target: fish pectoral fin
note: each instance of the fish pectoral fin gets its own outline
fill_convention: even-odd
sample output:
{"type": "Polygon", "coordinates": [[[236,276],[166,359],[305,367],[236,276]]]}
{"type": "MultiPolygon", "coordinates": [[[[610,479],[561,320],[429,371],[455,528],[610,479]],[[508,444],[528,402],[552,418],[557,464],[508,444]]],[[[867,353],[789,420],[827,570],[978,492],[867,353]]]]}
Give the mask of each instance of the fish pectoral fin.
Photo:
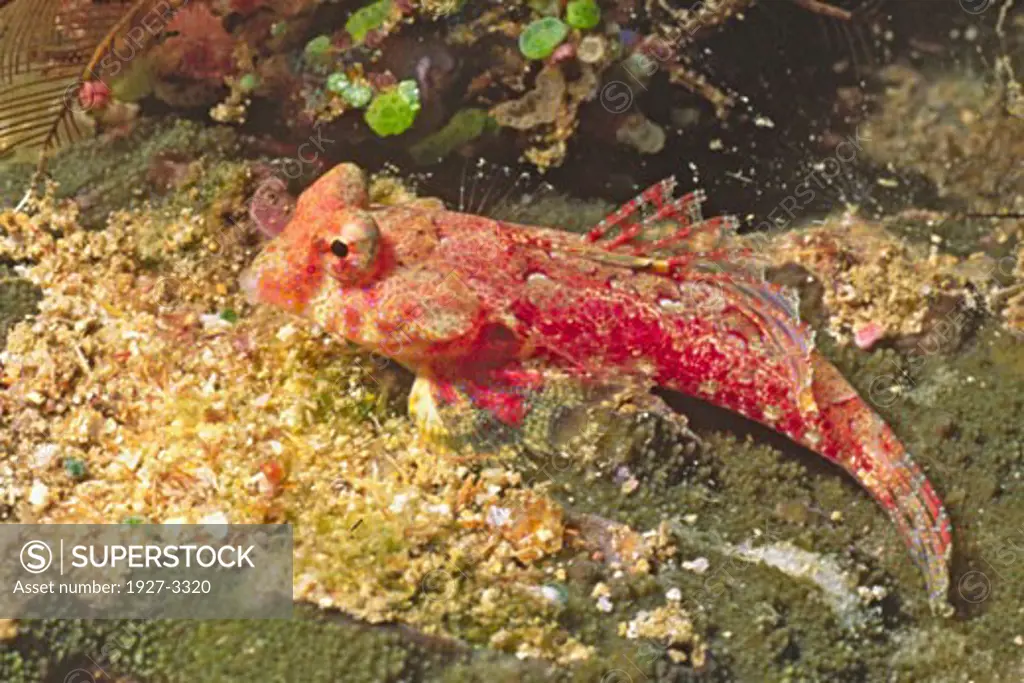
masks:
{"type": "Polygon", "coordinates": [[[471,379],[452,379],[425,373],[418,376],[410,396],[410,412],[423,435],[433,442],[458,451],[468,448],[479,453],[495,454],[504,450],[542,457],[543,468],[564,472],[574,460],[577,464],[598,461],[608,464],[640,463],[679,454],[681,463],[701,447],[700,439],[689,429],[686,417],[672,410],[661,398],[651,393],[648,384],[609,383],[555,369],[532,369],[513,364],[471,379]]]}
{"type": "Polygon", "coordinates": [[[416,377],[409,400],[409,412],[423,436],[432,442],[458,450],[468,447],[477,451],[495,452],[515,441],[515,431],[519,428],[528,405],[528,390],[516,386],[494,373],[475,378],[451,378],[423,372],[416,377]]]}
{"type": "Polygon", "coordinates": [[[443,411],[448,409],[448,401],[430,376],[417,375],[413,384],[408,401],[408,410],[411,417],[422,435],[432,439],[445,437],[447,433],[443,411]]]}

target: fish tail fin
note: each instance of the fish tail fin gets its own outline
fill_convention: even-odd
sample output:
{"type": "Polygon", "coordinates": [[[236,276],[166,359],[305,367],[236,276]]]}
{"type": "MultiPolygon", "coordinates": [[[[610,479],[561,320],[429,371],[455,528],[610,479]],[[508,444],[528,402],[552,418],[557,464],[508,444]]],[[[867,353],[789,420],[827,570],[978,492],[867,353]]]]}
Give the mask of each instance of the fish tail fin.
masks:
{"type": "Polygon", "coordinates": [[[882,418],[870,408],[831,365],[814,354],[814,392],[822,426],[819,443],[811,444],[805,437],[804,442],[844,467],[883,507],[897,526],[916,563],[924,575],[933,612],[948,615],[952,610],[947,598],[949,586],[948,564],[952,550],[952,526],[944,505],[925,475],[882,418]]]}
{"type": "Polygon", "coordinates": [[[952,549],[952,527],[944,505],[919,466],[904,452],[892,466],[900,472],[899,483],[890,486],[893,500],[887,511],[897,523],[917,563],[924,575],[929,594],[929,601],[934,611],[945,614],[950,611],[947,595],[949,587],[949,574],[948,565],[952,549]]]}
{"type": "Polygon", "coordinates": [[[924,576],[933,613],[946,614],[951,610],[947,597],[949,586],[948,564],[952,549],[952,529],[949,517],[939,497],[921,469],[906,452],[900,447],[896,450],[884,448],[876,450],[865,450],[864,457],[871,465],[856,465],[851,471],[861,484],[867,488],[895,522],[914,560],[924,576]]]}

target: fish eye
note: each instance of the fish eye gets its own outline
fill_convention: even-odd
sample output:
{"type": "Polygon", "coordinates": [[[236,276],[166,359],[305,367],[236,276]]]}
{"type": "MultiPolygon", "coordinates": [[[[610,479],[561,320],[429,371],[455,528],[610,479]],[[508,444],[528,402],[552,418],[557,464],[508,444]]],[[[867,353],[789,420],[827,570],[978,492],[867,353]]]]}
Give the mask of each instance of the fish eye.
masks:
{"type": "Polygon", "coordinates": [[[327,270],[332,277],[349,284],[357,282],[372,275],[376,268],[381,235],[379,228],[369,213],[360,211],[352,211],[340,216],[340,220],[332,234],[326,236],[319,242],[322,253],[330,252],[337,260],[332,261],[327,270]]]}
{"type": "Polygon", "coordinates": [[[330,250],[337,258],[344,258],[348,255],[349,251],[348,245],[341,240],[335,239],[330,243],[330,250]]]}

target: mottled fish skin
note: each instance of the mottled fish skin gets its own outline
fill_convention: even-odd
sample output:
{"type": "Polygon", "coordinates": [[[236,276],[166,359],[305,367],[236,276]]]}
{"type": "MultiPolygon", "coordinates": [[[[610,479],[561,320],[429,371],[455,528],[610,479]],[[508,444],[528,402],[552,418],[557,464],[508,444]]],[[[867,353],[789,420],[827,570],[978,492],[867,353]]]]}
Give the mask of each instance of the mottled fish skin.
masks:
{"type": "Polygon", "coordinates": [[[843,467],[890,513],[924,573],[933,609],[947,614],[948,562],[952,547],[950,521],[937,494],[888,426],[814,348],[813,332],[797,318],[795,298],[762,280],[750,254],[736,247],[730,219],[702,219],[699,192],[673,200],[671,179],[653,186],[604,220],[585,236],[448,211],[438,201],[421,199],[394,206],[370,205],[365,178],[357,167],[346,163],[331,170],[301,195],[293,218],[242,279],[253,300],[278,306],[311,319],[336,336],[393,359],[418,374],[411,409],[425,430],[444,431],[443,415],[467,406],[486,411],[502,425],[514,430],[528,424],[535,397],[552,381],[598,387],[628,384],[642,391],[658,386],[695,396],[764,424],[843,467]]]}

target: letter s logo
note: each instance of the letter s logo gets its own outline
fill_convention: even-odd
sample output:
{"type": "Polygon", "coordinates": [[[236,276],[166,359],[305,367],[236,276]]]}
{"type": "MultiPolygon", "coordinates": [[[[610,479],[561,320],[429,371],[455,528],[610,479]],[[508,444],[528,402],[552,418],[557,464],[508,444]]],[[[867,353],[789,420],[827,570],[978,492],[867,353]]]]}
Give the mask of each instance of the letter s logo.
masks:
{"type": "Polygon", "coordinates": [[[20,556],[21,563],[24,569],[33,574],[39,574],[49,568],[52,563],[52,553],[48,545],[44,542],[36,540],[27,543],[23,546],[20,556]]]}

